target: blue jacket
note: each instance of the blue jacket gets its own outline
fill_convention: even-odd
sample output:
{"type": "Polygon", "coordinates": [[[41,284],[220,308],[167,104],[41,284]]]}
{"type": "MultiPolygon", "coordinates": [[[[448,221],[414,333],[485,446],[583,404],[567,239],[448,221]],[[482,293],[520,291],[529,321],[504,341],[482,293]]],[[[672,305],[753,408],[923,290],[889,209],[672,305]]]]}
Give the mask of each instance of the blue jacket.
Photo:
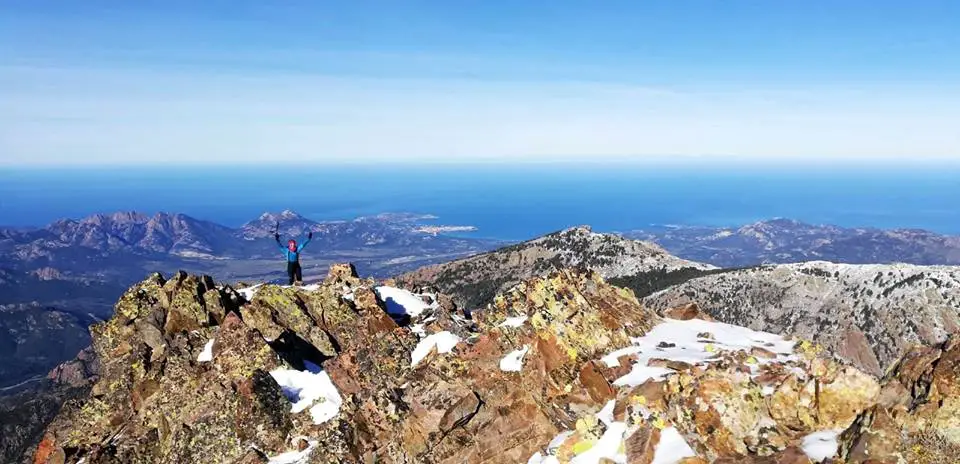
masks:
{"type": "Polygon", "coordinates": [[[310,242],[311,238],[308,237],[304,242],[298,244],[295,252],[290,251],[287,246],[283,245],[277,238],[277,243],[282,252],[286,258],[288,262],[297,262],[299,259],[299,255],[302,249],[310,242]]]}

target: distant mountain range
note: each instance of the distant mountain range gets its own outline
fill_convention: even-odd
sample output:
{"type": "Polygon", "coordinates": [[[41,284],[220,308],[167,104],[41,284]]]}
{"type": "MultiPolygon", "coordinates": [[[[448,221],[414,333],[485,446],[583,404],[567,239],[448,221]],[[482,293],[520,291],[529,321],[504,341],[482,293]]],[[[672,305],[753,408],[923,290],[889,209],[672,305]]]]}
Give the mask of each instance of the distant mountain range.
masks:
{"type": "Polygon", "coordinates": [[[37,229],[0,229],[0,289],[3,295],[0,304],[36,301],[45,304],[58,304],[65,300],[91,299],[109,305],[124,288],[153,271],[172,272],[179,269],[223,275],[226,279],[260,281],[280,278],[284,271],[273,235],[277,228],[284,239],[292,236],[304,241],[308,232],[314,232],[313,242],[304,252],[305,273],[309,276],[324,273],[330,261],[353,261],[363,273],[381,276],[394,274],[433,262],[444,261],[494,248],[503,242],[435,234],[421,229],[434,217],[414,214],[385,214],[346,221],[318,222],[307,219],[290,210],[277,213],[266,213],[236,229],[180,214],[159,213],[152,216],[131,212],[100,214],[77,220],[65,219],[37,229]]]}
{"type": "Polygon", "coordinates": [[[960,237],[942,235],[923,230],[909,229],[884,230],[869,228],[846,228],[828,225],[813,225],[789,219],[774,219],[734,228],[722,228],[691,226],[655,226],[623,233],[625,237],[656,242],[676,256],[727,268],[751,266],[762,264],[791,263],[815,260],[855,264],[907,263],[921,265],[960,265],[960,237]]]}
{"type": "MultiPolygon", "coordinates": [[[[832,290],[838,283],[798,284],[797,270],[752,269],[757,264],[817,260],[870,263],[960,264],[960,239],[923,231],[858,229],[811,225],[780,219],[729,229],[694,227],[658,227],[618,234],[600,234],[580,226],[487,253],[508,243],[491,240],[444,235],[442,230],[463,230],[469,226],[443,226],[433,216],[401,213],[363,217],[347,221],[315,222],[290,211],[265,213],[236,229],[181,214],[159,213],[151,216],[130,212],[60,220],[41,228],[0,228],[0,306],[0,334],[9,333],[1,348],[14,355],[41,345],[15,334],[30,326],[42,338],[58,337],[83,344],[88,321],[110,317],[115,300],[128,285],[157,270],[168,274],[179,269],[218,276],[227,281],[264,282],[282,278],[284,269],[272,236],[277,227],[282,237],[303,237],[312,230],[314,238],[303,258],[308,281],[324,274],[331,262],[353,261],[361,274],[382,277],[396,276],[406,286],[436,288],[469,310],[485,306],[493,296],[528,278],[569,267],[593,268],[612,283],[631,288],[641,299],[665,291],[647,303],[661,307],[679,303],[687,292],[719,318],[748,326],[747,317],[763,321],[763,314],[782,312],[796,314],[812,305],[831,306],[832,297],[849,306],[825,310],[848,325],[907,307],[889,299],[873,302],[865,309],[848,305],[867,301],[866,291],[884,292],[874,284],[846,279],[842,290],[832,290]],[[737,291],[749,295],[767,288],[778,289],[773,293],[737,299],[738,304],[716,306],[737,291]],[[735,273],[715,267],[752,268],[735,273]],[[59,324],[47,323],[60,313],[59,324]],[[747,300],[753,306],[736,309],[747,300]]],[[[53,367],[77,346],[56,346],[32,358],[22,372],[0,365],[0,387],[18,383],[53,367]]],[[[862,366],[873,371],[894,354],[876,347],[885,339],[928,340],[919,330],[861,331],[872,351],[862,366]]],[[[775,331],[788,330],[815,337],[808,329],[819,325],[793,319],[789,328],[772,322],[754,328],[775,331]]],[[[803,283],[814,277],[801,275],[803,283]]],[[[908,299],[921,291],[905,294],[908,299]]]]}

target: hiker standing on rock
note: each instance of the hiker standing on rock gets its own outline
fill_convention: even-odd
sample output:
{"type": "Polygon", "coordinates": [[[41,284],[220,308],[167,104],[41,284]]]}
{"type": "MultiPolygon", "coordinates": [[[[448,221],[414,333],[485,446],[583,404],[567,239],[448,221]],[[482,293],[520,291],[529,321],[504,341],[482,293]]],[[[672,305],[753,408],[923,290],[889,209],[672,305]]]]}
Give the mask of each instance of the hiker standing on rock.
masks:
{"type": "Polygon", "coordinates": [[[289,285],[302,284],[302,271],[299,259],[300,251],[309,243],[312,238],[312,230],[307,234],[307,240],[298,245],[295,239],[290,239],[285,247],[281,244],[279,232],[275,232],[275,239],[279,248],[281,249],[287,261],[287,272],[289,281],[289,285]]]}

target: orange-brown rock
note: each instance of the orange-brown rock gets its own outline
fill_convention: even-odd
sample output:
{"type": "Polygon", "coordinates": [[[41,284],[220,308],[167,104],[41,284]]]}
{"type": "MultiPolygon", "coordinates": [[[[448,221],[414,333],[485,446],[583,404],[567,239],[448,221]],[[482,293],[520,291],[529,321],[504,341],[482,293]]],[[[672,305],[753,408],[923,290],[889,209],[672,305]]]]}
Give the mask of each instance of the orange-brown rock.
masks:
{"type": "MultiPolygon", "coordinates": [[[[531,279],[503,293],[469,322],[442,296],[412,295],[430,306],[420,315],[391,316],[375,291],[376,281],[360,279],[350,265],[337,265],[320,285],[301,288],[261,285],[247,301],[207,278],[178,274],[168,281],[156,274],[130,289],[118,302],[115,317],[92,328],[101,376],[89,395],[65,406],[34,453],[35,463],[200,462],[261,463],[283,452],[302,453],[297,463],[526,463],[538,452],[564,462],[596,450],[598,462],[650,463],[665,432],[683,439],[696,455],[680,462],[716,462],[802,464],[809,462],[798,447],[809,433],[842,428],[839,459],[858,463],[904,456],[910,462],[938,463],[936,456],[958,456],[960,348],[955,338],[937,347],[913,350],[880,383],[865,373],[819,354],[801,341],[790,358],[766,349],[721,349],[725,328],[710,324],[711,344],[668,340],[646,352],[619,357],[620,367],[609,367],[600,358],[635,343],[664,321],[640,304],[630,291],[607,285],[596,273],[566,270],[531,279]],[[303,388],[281,387],[273,373],[315,370],[318,365],[336,388],[339,406],[332,419],[316,420],[312,408],[293,411],[303,388]],[[652,378],[634,387],[618,387],[616,381],[642,359],[652,378]],[[415,366],[411,358],[426,336],[445,332],[449,353],[432,347],[415,366]],[[501,363],[510,353],[523,353],[509,368],[503,371],[501,363]],[[600,441],[613,446],[597,452],[600,441]]],[[[318,407],[332,399],[313,399],[318,407]]]]}
{"type": "Polygon", "coordinates": [[[670,308],[663,311],[663,316],[671,319],[682,320],[700,319],[707,321],[715,321],[712,317],[701,310],[699,306],[695,303],[689,303],[684,305],[670,308]]]}

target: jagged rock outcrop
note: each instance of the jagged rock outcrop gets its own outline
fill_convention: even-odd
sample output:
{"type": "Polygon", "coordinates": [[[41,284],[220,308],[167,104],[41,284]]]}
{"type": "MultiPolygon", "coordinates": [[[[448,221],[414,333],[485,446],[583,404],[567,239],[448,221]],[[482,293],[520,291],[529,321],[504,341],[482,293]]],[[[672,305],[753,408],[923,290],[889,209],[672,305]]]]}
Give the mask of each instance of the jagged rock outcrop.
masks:
{"type": "Polygon", "coordinates": [[[875,406],[863,412],[843,436],[842,456],[845,462],[856,463],[884,462],[931,463],[955,463],[960,455],[960,336],[955,335],[939,346],[914,348],[904,355],[884,378],[882,391],[875,406]]]}
{"type": "Polygon", "coordinates": [[[84,397],[89,391],[98,374],[98,362],[92,349],[88,348],[80,352],[75,359],[62,364],[50,371],[46,378],[25,386],[23,390],[6,396],[0,396],[0,462],[9,463],[32,463],[33,451],[49,423],[54,419],[65,402],[84,397]]]}
{"type": "Polygon", "coordinates": [[[658,311],[692,302],[720,321],[770,332],[788,334],[817,341],[836,355],[875,375],[881,375],[912,343],[931,344],[942,343],[948,335],[960,329],[960,267],[897,265],[850,265],[821,262],[811,262],[729,271],[696,278],[645,298],[644,303],[658,311]]]}
{"type": "MultiPolygon", "coordinates": [[[[443,295],[417,294],[358,278],[352,266],[334,266],[323,283],[300,288],[260,286],[236,292],[207,278],[179,274],[167,281],[157,274],[130,289],[117,305],[115,318],[93,327],[94,348],[101,361],[100,378],[88,396],[68,403],[47,431],[34,456],[36,463],[193,462],[256,463],[366,463],[653,462],[816,462],[871,445],[869,434],[876,430],[915,430],[924,440],[939,440],[945,450],[958,440],[953,416],[959,396],[956,342],[909,357],[883,382],[830,358],[817,345],[707,320],[695,307],[671,312],[684,320],[663,319],[641,305],[631,291],[607,284],[597,272],[563,270],[527,280],[501,294],[472,320],[463,319],[443,295]],[[898,402],[904,409],[882,423],[874,412],[898,402]],[[896,393],[894,378],[917,400],[904,402],[896,393]]],[[[917,442],[906,438],[889,446],[890,453],[907,452],[917,442]]]]}
{"type": "Polygon", "coordinates": [[[485,306],[498,294],[529,278],[566,268],[577,268],[594,270],[606,279],[656,272],[698,271],[712,269],[712,266],[681,259],[671,255],[653,243],[630,240],[616,235],[595,233],[585,226],[568,229],[487,253],[424,268],[399,276],[397,280],[408,286],[436,288],[442,293],[452,296],[458,305],[470,310],[485,306]]]}

